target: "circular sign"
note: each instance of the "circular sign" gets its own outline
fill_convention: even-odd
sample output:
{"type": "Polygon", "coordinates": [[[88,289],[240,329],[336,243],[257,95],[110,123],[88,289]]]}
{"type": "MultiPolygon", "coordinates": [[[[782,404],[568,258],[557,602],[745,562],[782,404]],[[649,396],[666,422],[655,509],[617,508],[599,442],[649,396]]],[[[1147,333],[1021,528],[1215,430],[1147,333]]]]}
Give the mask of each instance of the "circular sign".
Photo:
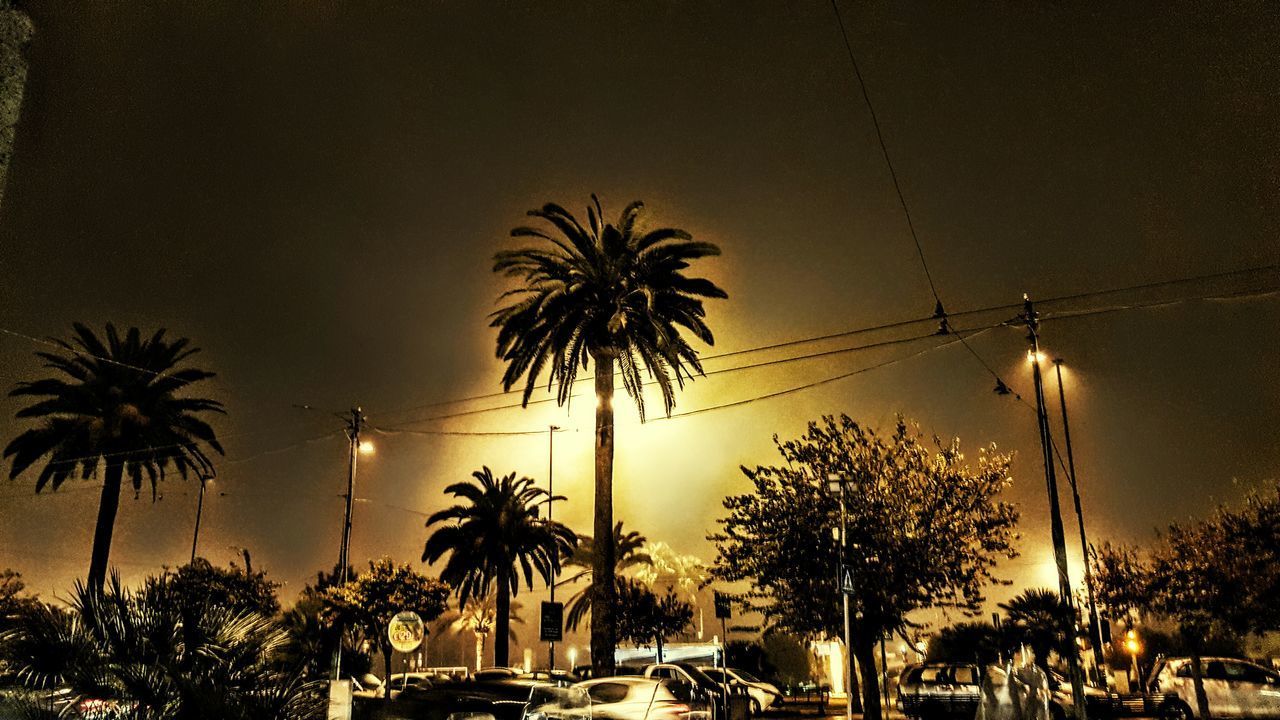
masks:
{"type": "Polygon", "coordinates": [[[425,624],[417,613],[410,611],[403,611],[393,617],[388,626],[388,637],[393,648],[398,651],[406,653],[416,650],[421,644],[425,635],[425,624]]]}

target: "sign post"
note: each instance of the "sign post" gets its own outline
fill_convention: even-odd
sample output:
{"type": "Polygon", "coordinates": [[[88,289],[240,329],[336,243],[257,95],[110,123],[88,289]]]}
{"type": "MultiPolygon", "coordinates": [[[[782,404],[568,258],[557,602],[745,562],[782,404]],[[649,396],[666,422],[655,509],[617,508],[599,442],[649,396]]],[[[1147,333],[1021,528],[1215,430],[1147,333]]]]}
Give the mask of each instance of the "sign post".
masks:
{"type": "Polygon", "coordinates": [[[730,597],[717,591],[714,596],[715,614],[716,618],[720,619],[722,627],[721,669],[722,699],[725,720],[730,720],[730,714],[728,690],[727,657],[728,636],[727,621],[732,615],[730,597]]]}
{"type": "MultiPolygon", "coordinates": [[[[423,643],[426,633],[425,623],[417,613],[410,611],[402,611],[394,616],[388,624],[388,638],[394,650],[403,653],[410,653],[418,649],[423,643]]],[[[402,690],[407,686],[407,673],[403,674],[402,690]]],[[[385,682],[390,683],[392,678],[388,677],[385,682]]]]}

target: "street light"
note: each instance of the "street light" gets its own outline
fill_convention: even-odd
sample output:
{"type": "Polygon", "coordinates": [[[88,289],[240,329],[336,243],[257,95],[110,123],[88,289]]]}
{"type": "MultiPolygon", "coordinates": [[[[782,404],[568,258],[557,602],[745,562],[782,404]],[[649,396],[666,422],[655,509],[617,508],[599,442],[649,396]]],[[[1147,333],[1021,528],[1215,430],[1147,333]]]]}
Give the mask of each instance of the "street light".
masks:
{"type": "Polygon", "coordinates": [[[1142,648],[1136,633],[1135,629],[1129,629],[1126,633],[1126,637],[1124,645],[1127,651],[1130,653],[1132,661],[1132,670],[1134,681],[1141,685],[1137,657],[1140,653],[1142,648]]]}
{"type": "Polygon", "coordinates": [[[854,480],[837,473],[830,473],[827,477],[828,489],[839,493],[840,520],[838,541],[839,545],[839,575],[836,580],[838,589],[842,598],[844,645],[846,657],[845,672],[845,688],[847,696],[845,716],[846,720],[852,720],[854,711],[855,693],[851,637],[850,604],[850,595],[844,591],[843,582],[847,569],[847,505],[846,501],[847,493],[846,486],[854,480]]]}
{"type": "Polygon", "coordinates": [[[360,442],[359,449],[360,454],[365,455],[373,455],[376,450],[374,444],[370,441],[365,440],[360,442]]]}

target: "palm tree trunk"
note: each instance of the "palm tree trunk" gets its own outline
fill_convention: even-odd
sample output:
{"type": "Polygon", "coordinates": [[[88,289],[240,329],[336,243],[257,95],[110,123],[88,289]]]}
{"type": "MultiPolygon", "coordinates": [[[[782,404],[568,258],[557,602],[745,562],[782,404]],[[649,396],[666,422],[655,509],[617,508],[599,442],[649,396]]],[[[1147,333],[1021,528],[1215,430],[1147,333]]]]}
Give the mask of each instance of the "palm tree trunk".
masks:
{"type": "Polygon", "coordinates": [[[485,634],[476,630],[475,635],[475,668],[477,672],[483,668],[483,662],[485,639],[485,634]]]}
{"type": "Polygon", "coordinates": [[[510,581],[505,573],[500,573],[496,579],[497,590],[495,628],[495,666],[502,667],[507,667],[509,663],[510,606],[511,602],[510,593],[510,581]]]}
{"type": "Polygon", "coordinates": [[[614,417],[612,403],[614,392],[614,355],[610,352],[604,351],[593,354],[597,401],[595,443],[595,484],[594,535],[596,544],[592,580],[594,592],[591,615],[591,663],[598,676],[612,675],[615,667],[616,630],[615,623],[616,587],[615,583],[616,549],[613,539],[613,512],[612,501],[614,442],[614,417]]]}
{"type": "Polygon", "coordinates": [[[109,460],[106,465],[104,483],[102,489],[91,554],[91,560],[88,573],[88,587],[99,594],[103,589],[108,569],[108,563],[115,521],[117,514],[124,467],[120,460],[109,460]]]}

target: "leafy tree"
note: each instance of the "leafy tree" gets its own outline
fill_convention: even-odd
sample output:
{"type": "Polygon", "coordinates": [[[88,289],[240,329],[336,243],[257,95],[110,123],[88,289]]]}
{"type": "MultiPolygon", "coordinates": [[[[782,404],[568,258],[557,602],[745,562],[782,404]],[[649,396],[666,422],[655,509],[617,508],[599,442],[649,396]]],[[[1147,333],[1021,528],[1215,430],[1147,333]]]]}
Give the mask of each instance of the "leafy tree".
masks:
{"type": "Polygon", "coordinates": [[[963,622],[942,628],[929,640],[926,660],[932,662],[976,662],[980,664],[996,663],[1008,641],[990,623],[980,622],[963,622]]]}
{"type": "Polygon", "coordinates": [[[30,686],[39,688],[70,687],[76,697],[120,701],[137,720],[251,720],[309,718],[321,710],[319,687],[307,684],[296,668],[282,667],[275,659],[288,638],[271,620],[256,613],[211,605],[195,608],[167,575],[150,579],[137,591],[126,590],[115,575],[102,591],[78,586],[69,611],[41,604],[23,616],[21,624],[0,637],[0,646],[30,686]]]}
{"type": "MultiPolygon", "coordinates": [[[[594,583],[590,582],[597,555],[596,543],[591,536],[579,536],[577,544],[565,564],[580,567],[581,571],[571,577],[559,582],[557,586],[576,582],[584,578],[589,579],[589,584],[571,596],[567,604],[566,624],[572,630],[576,630],[590,614],[592,602],[594,583]]],[[[635,531],[623,532],[623,522],[617,522],[612,533],[617,572],[621,572],[652,563],[652,559],[645,553],[641,551],[646,542],[646,538],[635,531]]]]}
{"type": "Polygon", "coordinates": [[[570,553],[576,540],[574,533],[561,523],[540,519],[539,508],[542,503],[563,500],[561,496],[550,496],[525,476],[517,480],[515,473],[496,479],[488,467],[473,473],[474,483],[455,483],[445,488],[445,493],[467,501],[433,514],[426,523],[428,528],[439,525],[426,541],[422,560],[432,563],[449,554],[440,577],[456,588],[462,605],[472,596],[482,596],[492,583],[496,591],[495,664],[505,666],[509,661],[508,638],[512,595],[518,593],[522,569],[526,586],[532,589],[534,570],[547,583],[558,570],[562,557],[570,553]]]}
{"type": "Polygon", "coordinates": [[[184,338],[169,342],[161,329],[147,340],[133,327],[123,337],[108,323],[105,342],[83,324],[75,323],[73,341],[53,340],[63,352],[37,352],[47,368],[61,375],[18,384],[10,396],[40,398],[15,416],[40,419],[40,425],[17,436],[5,447],[4,457],[12,457],[11,480],[44,458],[44,464],[36,480],[36,493],[48,486],[55,489],[75,473],[85,480],[95,476],[100,465],[105,469],[88,576],[89,588],[102,589],[107,573],[110,549],[123,478],[128,475],[136,495],[147,479],[154,499],[157,485],[171,468],[185,479],[190,472],[212,478],[213,466],[205,447],[223,453],[212,428],[196,415],[205,412],[223,412],[220,402],[182,395],[190,386],[215,374],[195,368],[179,368],[179,363],[199,351],[184,338]]]}
{"type": "Polygon", "coordinates": [[[280,605],[275,593],[280,584],[268,580],[265,571],[250,573],[234,565],[225,569],[213,565],[207,559],[199,558],[170,572],[170,586],[181,596],[202,604],[211,604],[240,611],[247,610],[266,616],[273,616],[280,611],[280,605]]]}
{"type": "Polygon", "coordinates": [[[392,654],[394,650],[387,632],[388,623],[398,612],[409,611],[417,613],[425,623],[435,620],[446,608],[451,589],[443,582],[416,572],[407,565],[398,565],[388,557],[369,562],[369,570],[357,576],[346,584],[330,587],[324,592],[325,614],[331,623],[357,628],[367,641],[379,648],[383,656],[386,682],[384,688],[389,700],[392,654]]]}
{"type": "Polygon", "coordinates": [[[784,463],[742,470],[754,487],[753,492],[726,498],[722,532],[711,536],[720,553],[714,574],[727,581],[751,581],[752,591],[744,598],[749,608],[763,613],[772,627],[804,637],[841,637],[842,619],[837,583],[840,551],[831,534],[839,524],[839,494],[828,488],[829,473],[856,480],[860,485],[847,491],[848,559],[853,581],[853,653],[861,667],[864,710],[868,720],[880,718],[878,678],[875,668],[875,644],[885,633],[909,628],[908,614],[923,607],[949,607],[976,614],[984,601],[983,587],[997,581],[992,572],[998,558],[1016,556],[1013,544],[1017,511],[998,497],[1009,484],[1010,457],[991,447],[980,449],[971,465],[961,452],[959,440],[927,442],[901,419],[890,436],[882,437],[845,416],[811,423],[800,439],[775,442],[784,463]]]}
{"type": "Polygon", "coordinates": [[[38,603],[36,597],[25,593],[26,587],[21,578],[21,574],[11,569],[2,569],[0,573],[0,633],[12,627],[22,613],[38,603]]]}
{"type": "MultiPolygon", "coordinates": [[[[546,369],[549,384],[558,384],[557,400],[562,405],[569,400],[580,369],[593,365],[596,397],[594,537],[607,537],[613,527],[614,391],[616,372],[643,419],[645,409],[643,389],[646,375],[658,385],[668,415],[675,404],[675,391],[703,369],[686,333],[711,346],[714,336],[704,320],[703,298],[726,298],[726,293],[709,280],[684,274],[692,261],[720,254],[715,244],[694,241],[687,231],[671,228],[643,230],[638,223],[643,204],[635,201],[623,210],[616,224],[605,223],[599,200],[593,194],[586,228],[564,208],[550,203],[528,214],[551,225],[550,233],[529,226],[512,229],[512,237],[533,240],[537,245],[499,252],[493,270],[515,280],[518,285],[499,297],[506,304],[493,314],[491,326],[498,328],[497,355],[507,363],[502,385],[507,389],[524,382],[523,402],[527,403],[546,369]]],[[[598,589],[591,621],[591,656],[598,673],[613,668],[616,639],[614,621],[616,559],[609,545],[597,556],[594,575],[598,589]]]]}
{"type": "Polygon", "coordinates": [[[1144,560],[1134,549],[1103,547],[1095,576],[1103,597],[1118,604],[1128,601],[1145,612],[1176,623],[1191,659],[1193,681],[1200,718],[1211,718],[1211,710],[1203,685],[1201,657],[1206,653],[1208,640],[1215,636],[1243,636],[1280,630],[1280,608],[1274,600],[1280,592],[1280,484],[1249,495],[1241,508],[1219,507],[1202,522],[1191,525],[1172,525],[1144,560]]]}
{"type": "Polygon", "coordinates": [[[618,583],[618,606],[617,621],[619,637],[637,644],[646,646],[655,644],[658,662],[663,662],[663,647],[665,638],[683,632],[689,625],[693,616],[692,605],[681,600],[670,587],[660,598],[642,582],[628,579],[620,579],[618,583]]]}
{"type": "Polygon", "coordinates": [[[1008,638],[1013,643],[1024,643],[1032,648],[1036,656],[1036,663],[1047,672],[1051,669],[1048,661],[1050,652],[1057,653],[1059,657],[1065,657],[1070,648],[1065,644],[1074,642],[1074,638],[1064,638],[1061,629],[1064,615],[1072,611],[1064,607],[1058,592],[1043,588],[1031,588],[998,606],[1006,613],[1008,638]]]}

